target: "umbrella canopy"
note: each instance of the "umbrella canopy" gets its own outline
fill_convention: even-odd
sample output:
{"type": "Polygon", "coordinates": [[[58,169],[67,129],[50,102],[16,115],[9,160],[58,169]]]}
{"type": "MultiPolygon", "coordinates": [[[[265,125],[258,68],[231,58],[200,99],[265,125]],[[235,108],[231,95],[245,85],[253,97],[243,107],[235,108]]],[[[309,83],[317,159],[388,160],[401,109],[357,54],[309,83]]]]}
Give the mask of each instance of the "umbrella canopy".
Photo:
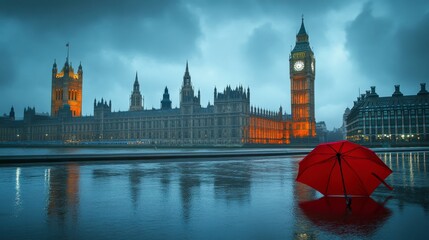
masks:
{"type": "Polygon", "coordinates": [[[328,143],[320,144],[309,153],[304,159],[299,162],[299,171],[296,180],[309,186],[315,189],[324,195],[330,196],[343,195],[361,196],[369,196],[381,182],[391,189],[383,180],[393,172],[374,152],[367,148],[357,144],[347,141],[340,141],[328,143]]]}
{"type": "Polygon", "coordinates": [[[307,218],[315,225],[334,234],[348,234],[356,236],[367,236],[372,234],[390,218],[391,214],[391,210],[385,207],[383,203],[379,203],[368,197],[353,198],[353,207],[351,210],[346,208],[342,198],[334,197],[322,197],[321,199],[299,203],[299,207],[307,218]]]}

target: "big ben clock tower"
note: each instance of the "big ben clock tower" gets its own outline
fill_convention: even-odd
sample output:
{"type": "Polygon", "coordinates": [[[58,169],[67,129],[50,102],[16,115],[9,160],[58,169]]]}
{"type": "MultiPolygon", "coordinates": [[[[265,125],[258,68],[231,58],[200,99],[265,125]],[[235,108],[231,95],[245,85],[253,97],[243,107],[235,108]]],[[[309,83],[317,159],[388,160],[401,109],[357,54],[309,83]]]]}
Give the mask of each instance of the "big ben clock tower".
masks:
{"type": "Polygon", "coordinates": [[[316,136],[315,111],[314,109],[315,105],[314,91],[315,69],[315,61],[314,54],[309,44],[309,38],[304,25],[304,20],[302,17],[302,23],[299,31],[296,37],[296,44],[290,55],[290,71],[291,93],[292,133],[292,138],[311,138],[316,136]]]}

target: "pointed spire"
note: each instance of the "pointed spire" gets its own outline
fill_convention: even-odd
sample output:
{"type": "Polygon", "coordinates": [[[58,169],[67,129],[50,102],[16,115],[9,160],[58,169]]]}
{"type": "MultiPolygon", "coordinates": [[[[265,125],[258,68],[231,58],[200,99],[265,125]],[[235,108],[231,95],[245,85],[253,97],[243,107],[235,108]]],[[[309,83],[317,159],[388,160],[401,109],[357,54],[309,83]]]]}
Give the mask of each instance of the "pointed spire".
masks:
{"type": "Polygon", "coordinates": [[[66,45],[67,49],[67,54],[66,61],[68,64],[69,58],[69,51],[70,45],[69,47],[69,43],[68,41],[66,45]]]}
{"type": "Polygon", "coordinates": [[[306,31],[304,23],[304,16],[302,16],[301,26],[296,36],[296,42],[295,46],[291,52],[290,58],[292,54],[296,52],[301,52],[305,51],[312,52],[312,50],[309,43],[309,36],[306,31]]]}
{"type": "Polygon", "coordinates": [[[9,118],[13,120],[15,120],[15,114],[14,107],[12,106],[9,114],[9,118]]]}
{"type": "Polygon", "coordinates": [[[184,76],[183,81],[184,79],[183,84],[184,86],[191,85],[191,78],[189,73],[188,60],[186,63],[186,67],[184,76]]]}
{"type": "Polygon", "coordinates": [[[306,43],[308,42],[308,38],[309,38],[305,28],[304,22],[304,18],[302,14],[302,21],[300,29],[296,36],[296,42],[298,43],[302,43],[300,42],[306,43]]]}
{"type": "Polygon", "coordinates": [[[53,75],[51,76],[55,77],[58,71],[56,61],[56,59],[54,59],[53,68],[52,69],[52,73],[53,75]]]}
{"type": "Polygon", "coordinates": [[[302,21],[300,29],[298,33],[298,35],[307,35],[304,24],[304,15],[302,15],[302,21]]]}
{"type": "Polygon", "coordinates": [[[138,93],[140,93],[139,86],[138,77],[138,73],[136,70],[136,75],[134,84],[133,85],[133,92],[138,93]]]}
{"type": "Polygon", "coordinates": [[[171,102],[170,97],[169,95],[167,86],[166,86],[164,91],[163,98],[161,101],[161,108],[162,110],[166,110],[171,109],[171,102]]]}
{"type": "Polygon", "coordinates": [[[69,70],[69,42],[67,42],[66,45],[67,50],[66,61],[64,65],[64,72],[68,72],[69,70]]]}

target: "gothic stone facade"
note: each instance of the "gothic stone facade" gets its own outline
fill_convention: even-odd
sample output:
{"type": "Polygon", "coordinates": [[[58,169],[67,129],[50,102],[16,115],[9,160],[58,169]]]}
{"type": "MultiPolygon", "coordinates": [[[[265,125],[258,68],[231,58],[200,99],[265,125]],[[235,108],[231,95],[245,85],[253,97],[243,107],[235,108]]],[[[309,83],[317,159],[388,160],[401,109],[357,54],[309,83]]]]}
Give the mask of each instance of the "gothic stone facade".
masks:
{"type": "MultiPolygon", "coordinates": [[[[201,108],[199,92],[195,97],[187,65],[181,92],[180,108],[172,109],[167,88],[165,89],[160,109],[145,110],[131,98],[130,111],[118,112],[112,112],[112,104],[102,99],[100,101],[94,100],[94,116],[74,117],[73,113],[68,104],[64,104],[57,112],[55,117],[37,114],[34,108],[24,109],[24,120],[14,120],[5,117],[1,119],[0,135],[3,141],[31,141],[74,142],[86,143],[102,141],[113,144],[120,143],[153,144],[171,146],[226,145],[242,145],[248,136],[246,128],[249,124],[250,110],[250,90],[239,87],[233,89],[229,86],[220,94],[215,88],[214,104],[201,108]]],[[[140,95],[138,81],[136,77],[132,95],[140,95]]]]}
{"type": "Polygon", "coordinates": [[[94,143],[94,142],[146,144],[154,144],[168,146],[208,146],[225,145],[230,146],[248,144],[287,144],[306,139],[315,139],[314,93],[315,63],[314,55],[309,44],[303,21],[296,37],[296,46],[291,53],[290,64],[291,98],[292,115],[283,114],[282,107],[277,111],[272,111],[250,106],[250,90],[240,87],[232,88],[228,85],[221,93],[214,89],[214,102],[203,108],[200,102],[200,92],[195,94],[191,81],[189,70],[187,62],[180,94],[180,107],[172,109],[167,86],[165,87],[160,109],[145,110],[143,104],[143,98],[140,92],[137,74],[134,83],[130,98],[130,106],[129,111],[119,112],[112,112],[112,104],[102,99],[98,101],[94,100],[94,116],[81,116],[82,87],[83,73],[81,64],[76,74],[67,59],[63,68],[59,74],[55,62],[52,71],[52,101],[51,116],[37,114],[34,108],[24,109],[24,120],[15,120],[10,117],[0,117],[0,141],[37,141],[94,143]]]}
{"type": "Polygon", "coordinates": [[[81,64],[79,65],[77,73],[75,73],[73,68],[69,62],[67,57],[65,64],[61,71],[59,73],[58,71],[56,62],[54,62],[52,72],[52,78],[51,101],[51,116],[57,116],[59,111],[61,107],[65,105],[69,105],[72,113],[72,116],[77,117],[81,116],[82,110],[82,92],[83,72],[81,64]]]}
{"type": "Polygon", "coordinates": [[[180,94],[180,108],[171,108],[171,101],[169,97],[168,88],[165,88],[160,109],[154,109],[146,110],[142,108],[140,101],[133,101],[133,96],[141,100],[138,79],[135,80],[130,104],[130,111],[112,111],[112,103],[102,99],[98,101],[94,100],[94,109],[93,116],[74,117],[73,113],[69,105],[65,103],[57,112],[55,116],[37,114],[34,108],[25,108],[23,120],[16,120],[11,117],[4,117],[0,119],[1,126],[0,131],[1,141],[25,141],[29,142],[42,141],[57,143],[68,143],[93,144],[100,142],[110,144],[133,144],[167,146],[241,146],[245,144],[286,144],[290,143],[291,116],[282,115],[282,107],[276,112],[250,106],[250,89],[241,87],[232,88],[228,85],[221,93],[214,89],[214,102],[203,108],[200,103],[200,92],[195,96],[188,67],[187,65],[180,94]]]}

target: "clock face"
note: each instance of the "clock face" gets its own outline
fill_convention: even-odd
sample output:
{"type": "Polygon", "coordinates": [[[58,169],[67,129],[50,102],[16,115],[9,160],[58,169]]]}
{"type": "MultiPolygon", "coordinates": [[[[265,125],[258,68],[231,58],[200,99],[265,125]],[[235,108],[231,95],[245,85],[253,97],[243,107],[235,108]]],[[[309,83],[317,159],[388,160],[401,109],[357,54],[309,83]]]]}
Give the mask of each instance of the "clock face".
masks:
{"type": "Polygon", "coordinates": [[[314,62],[311,62],[311,67],[313,73],[314,71],[314,62]]]}
{"type": "Polygon", "coordinates": [[[294,70],[296,71],[300,71],[304,69],[304,62],[300,60],[298,62],[297,60],[294,64],[294,70]]]}

